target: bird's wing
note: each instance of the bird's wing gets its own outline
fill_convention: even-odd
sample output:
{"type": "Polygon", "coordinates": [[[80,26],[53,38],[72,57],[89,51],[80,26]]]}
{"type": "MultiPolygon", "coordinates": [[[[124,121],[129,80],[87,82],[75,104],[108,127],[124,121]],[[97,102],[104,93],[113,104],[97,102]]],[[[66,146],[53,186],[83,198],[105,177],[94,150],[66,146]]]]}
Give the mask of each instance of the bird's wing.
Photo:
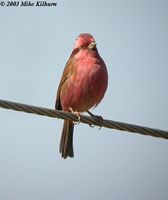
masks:
{"type": "Polygon", "coordinates": [[[60,97],[61,90],[66,81],[71,75],[72,73],[73,75],[74,67],[74,62],[73,55],[71,56],[70,57],[65,66],[62,76],[57,92],[55,107],[55,109],[60,110],[62,110],[61,102],[60,97]]]}

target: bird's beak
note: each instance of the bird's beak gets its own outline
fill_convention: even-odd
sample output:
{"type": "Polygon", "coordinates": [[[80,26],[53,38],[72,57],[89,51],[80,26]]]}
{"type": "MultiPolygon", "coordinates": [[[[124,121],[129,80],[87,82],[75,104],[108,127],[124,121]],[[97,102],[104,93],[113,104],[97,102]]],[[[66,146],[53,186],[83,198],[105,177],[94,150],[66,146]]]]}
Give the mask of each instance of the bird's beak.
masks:
{"type": "Polygon", "coordinates": [[[88,47],[90,50],[94,50],[95,49],[97,44],[95,42],[91,42],[88,47]]]}

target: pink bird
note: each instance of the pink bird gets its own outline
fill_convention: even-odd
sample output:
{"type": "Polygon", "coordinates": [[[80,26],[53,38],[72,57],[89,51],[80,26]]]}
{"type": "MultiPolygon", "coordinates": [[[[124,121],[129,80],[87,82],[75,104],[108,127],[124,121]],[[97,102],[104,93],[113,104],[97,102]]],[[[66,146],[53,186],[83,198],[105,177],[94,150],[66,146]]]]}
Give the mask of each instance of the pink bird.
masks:
{"type": "MultiPolygon", "coordinates": [[[[73,111],[78,113],[87,112],[90,108],[95,107],[99,104],[103,97],[106,91],[108,83],[108,75],[107,71],[106,66],[103,60],[100,56],[97,49],[95,40],[92,35],[87,33],[83,34],[80,34],[77,38],[75,42],[74,48],[70,57],[64,69],[63,73],[57,92],[55,107],[56,109],[66,111],[73,112],[73,111]]],[[[64,122],[60,144],[60,152],[63,158],[72,157],[74,156],[73,145],[73,135],[74,125],[73,121],[69,120],[64,120],[64,122]]]]}

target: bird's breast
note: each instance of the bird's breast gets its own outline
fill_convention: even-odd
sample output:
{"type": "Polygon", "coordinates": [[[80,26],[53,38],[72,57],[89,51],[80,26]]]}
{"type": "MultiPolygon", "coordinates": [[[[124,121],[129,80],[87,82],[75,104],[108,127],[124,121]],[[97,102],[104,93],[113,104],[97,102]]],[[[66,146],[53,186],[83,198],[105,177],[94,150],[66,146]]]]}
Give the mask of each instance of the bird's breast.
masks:
{"type": "Polygon", "coordinates": [[[75,73],[70,76],[66,81],[66,86],[64,90],[61,94],[61,99],[63,110],[69,110],[69,106],[70,107],[75,111],[82,112],[84,112],[88,110],[92,107],[97,105],[100,102],[104,95],[107,88],[107,84],[108,80],[107,70],[104,62],[99,55],[97,57],[93,56],[87,56],[82,58],[84,59],[79,59],[76,66],[75,71],[75,73]]]}

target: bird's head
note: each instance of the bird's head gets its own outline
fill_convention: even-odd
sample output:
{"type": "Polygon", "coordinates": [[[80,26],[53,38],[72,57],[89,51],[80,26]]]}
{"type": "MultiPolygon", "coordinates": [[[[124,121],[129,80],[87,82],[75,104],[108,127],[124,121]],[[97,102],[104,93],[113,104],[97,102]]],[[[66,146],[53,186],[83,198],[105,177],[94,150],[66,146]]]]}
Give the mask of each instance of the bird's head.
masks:
{"type": "Polygon", "coordinates": [[[95,50],[96,48],[96,44],[95,40],[91,34],[87,33],[82,33],[84,34],[80,34],[76,39],[74,49],[79,49],[77,50],[84,49],[95,50]]]}

